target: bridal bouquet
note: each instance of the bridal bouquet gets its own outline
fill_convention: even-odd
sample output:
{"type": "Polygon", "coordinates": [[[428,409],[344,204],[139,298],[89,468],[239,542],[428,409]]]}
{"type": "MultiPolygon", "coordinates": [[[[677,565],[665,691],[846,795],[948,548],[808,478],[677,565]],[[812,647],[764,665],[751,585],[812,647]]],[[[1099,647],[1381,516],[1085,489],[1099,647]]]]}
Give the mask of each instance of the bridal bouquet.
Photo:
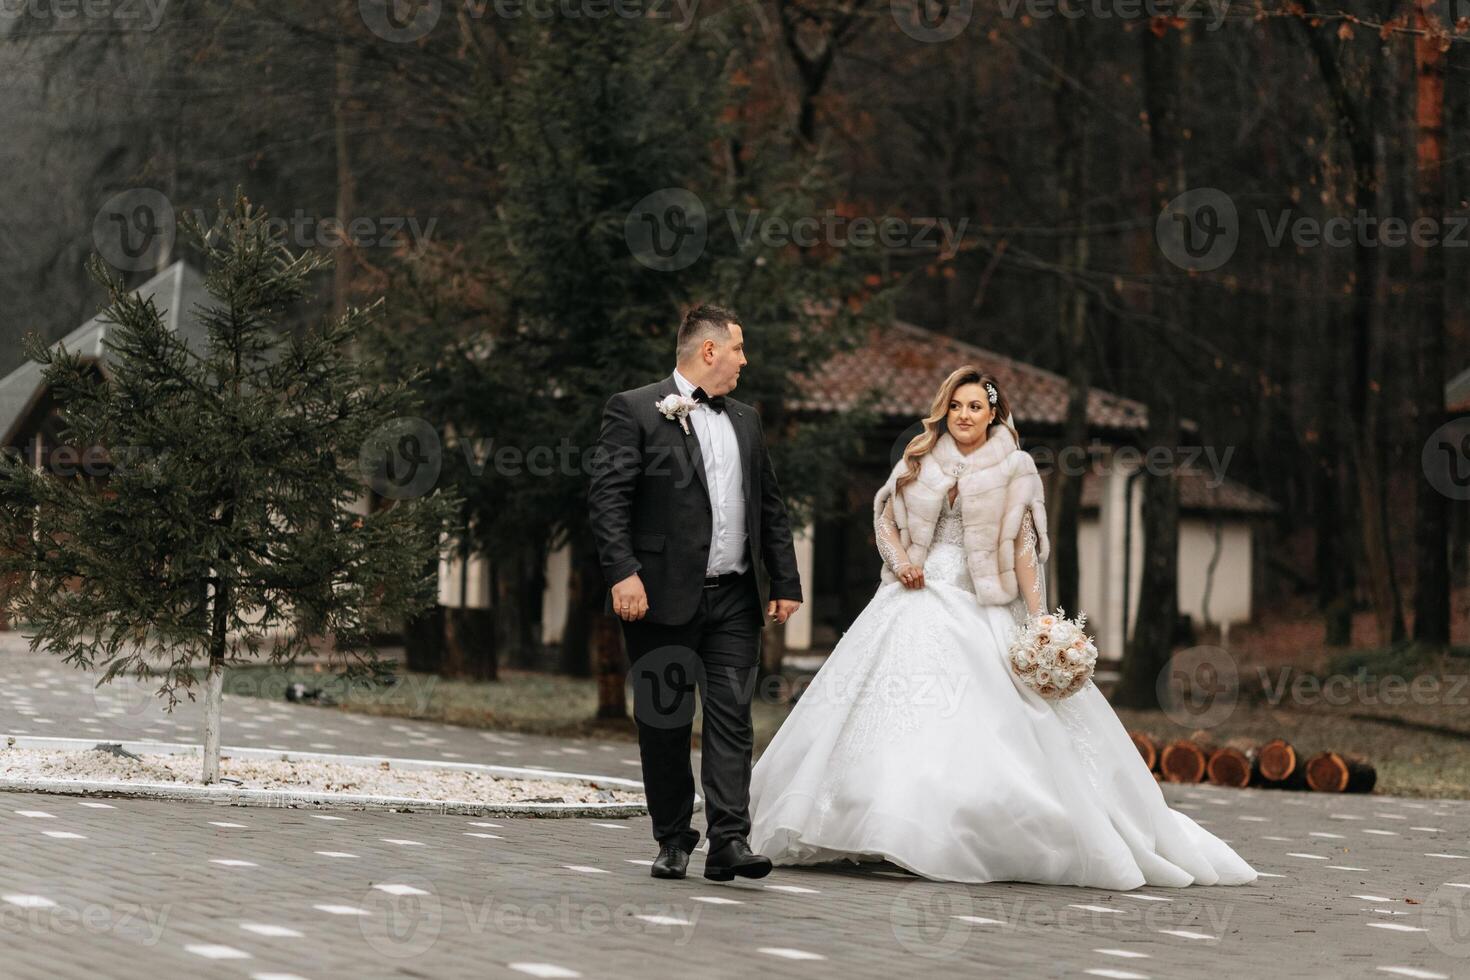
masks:
{"type": "Polygon", "coordinates": [[[1018,630],[1009,649],[1009,658],[1012,670],[1021,681],[1048,700],[1061,700],[1079,691],[1092,676],[1097,658],[1097,649],[1084,631],[1085,613],[1069,620],[1060,606],[1055,613],[1032,614],[1018,630]]]}

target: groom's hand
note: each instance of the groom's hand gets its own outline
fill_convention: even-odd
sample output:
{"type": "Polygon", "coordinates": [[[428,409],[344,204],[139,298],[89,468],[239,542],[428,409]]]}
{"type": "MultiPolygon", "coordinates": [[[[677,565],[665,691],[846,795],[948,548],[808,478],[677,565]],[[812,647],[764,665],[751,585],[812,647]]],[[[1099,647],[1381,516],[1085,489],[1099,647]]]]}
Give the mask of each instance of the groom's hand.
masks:
{"type": "Polygon", "coordinates": [[[627,621],[634,621],[642,618],[648,610],[648,602],[644,585],[636,572],[612,586],[612,603],[615,613],[621,618],[627,621]]]}
{"type": "Polygon", "coordinates": [[[768,602],[767,617],[774,619],[777,624],[784,624],[790,616],[794,614],[801,605],[800,601],[787,599],[773,599],[768,602]]]}

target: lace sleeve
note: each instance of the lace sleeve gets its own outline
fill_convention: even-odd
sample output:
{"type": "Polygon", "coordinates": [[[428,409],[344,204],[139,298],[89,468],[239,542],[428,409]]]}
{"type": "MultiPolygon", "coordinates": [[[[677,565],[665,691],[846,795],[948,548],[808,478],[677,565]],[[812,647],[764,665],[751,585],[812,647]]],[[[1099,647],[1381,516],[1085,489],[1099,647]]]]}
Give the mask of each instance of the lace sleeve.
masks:
{"type": "Polygon", "coordinates": [[[875,539],[878,550],[885,564],[896,574],[911,564],[901,542],[900,536],[893,515],[892,502],[890,498],[885,504],[875,521],[875,539]]]}
{"type": "Polygon", "coordinates": [[[1029,507],[1023,515],[1017,539],[1016,576],[1019,588],[1028,612],[1033,614],[1041,611],[1045,604],[1043,564],[1038,555],[1037,544],[1038,538],[1029,507]]]}

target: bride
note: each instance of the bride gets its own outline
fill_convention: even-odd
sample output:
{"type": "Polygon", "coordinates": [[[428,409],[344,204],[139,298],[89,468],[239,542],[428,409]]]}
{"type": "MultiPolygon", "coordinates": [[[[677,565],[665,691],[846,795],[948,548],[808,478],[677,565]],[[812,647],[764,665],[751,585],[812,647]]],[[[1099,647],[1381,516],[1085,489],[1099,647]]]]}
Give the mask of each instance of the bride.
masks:
{"type": "Polygon", "coordinates": [[[922,426],[874,500],[876,539],[884,562],[882,585],[843,637],[752,770],[752,848],[782,865],[884,859],[925,877],[960,882],[1021,881],[1128,890],[1144,885],[1243,884],[1256,879],[1255,871],[1223,841],[1169,806],[1111,707],[1091,681],[1069,698],[1048,702],[1011,673],[1006,654],[1018,621],[1044,608],[1044,562],[1049,551],[1041,482],[1030,454],[1020,450],[1005,395],[993,377],[965,365],[945,379],[922,426]]]}

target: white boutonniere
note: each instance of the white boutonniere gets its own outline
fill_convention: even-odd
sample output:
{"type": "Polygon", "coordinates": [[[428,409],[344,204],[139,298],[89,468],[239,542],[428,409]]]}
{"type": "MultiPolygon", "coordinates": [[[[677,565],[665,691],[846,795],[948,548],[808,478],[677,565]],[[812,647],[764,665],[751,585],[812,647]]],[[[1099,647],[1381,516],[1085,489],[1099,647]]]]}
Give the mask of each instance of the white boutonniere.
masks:
{"type": "Polygon", "coordinates": [[[676,393],[671,393],[656,403],[656,407],[666,419],[678,421],[684,433],[688,435],[691,431],[688,420],[688,415],[698,404],[693,398],[676,393]]]}

